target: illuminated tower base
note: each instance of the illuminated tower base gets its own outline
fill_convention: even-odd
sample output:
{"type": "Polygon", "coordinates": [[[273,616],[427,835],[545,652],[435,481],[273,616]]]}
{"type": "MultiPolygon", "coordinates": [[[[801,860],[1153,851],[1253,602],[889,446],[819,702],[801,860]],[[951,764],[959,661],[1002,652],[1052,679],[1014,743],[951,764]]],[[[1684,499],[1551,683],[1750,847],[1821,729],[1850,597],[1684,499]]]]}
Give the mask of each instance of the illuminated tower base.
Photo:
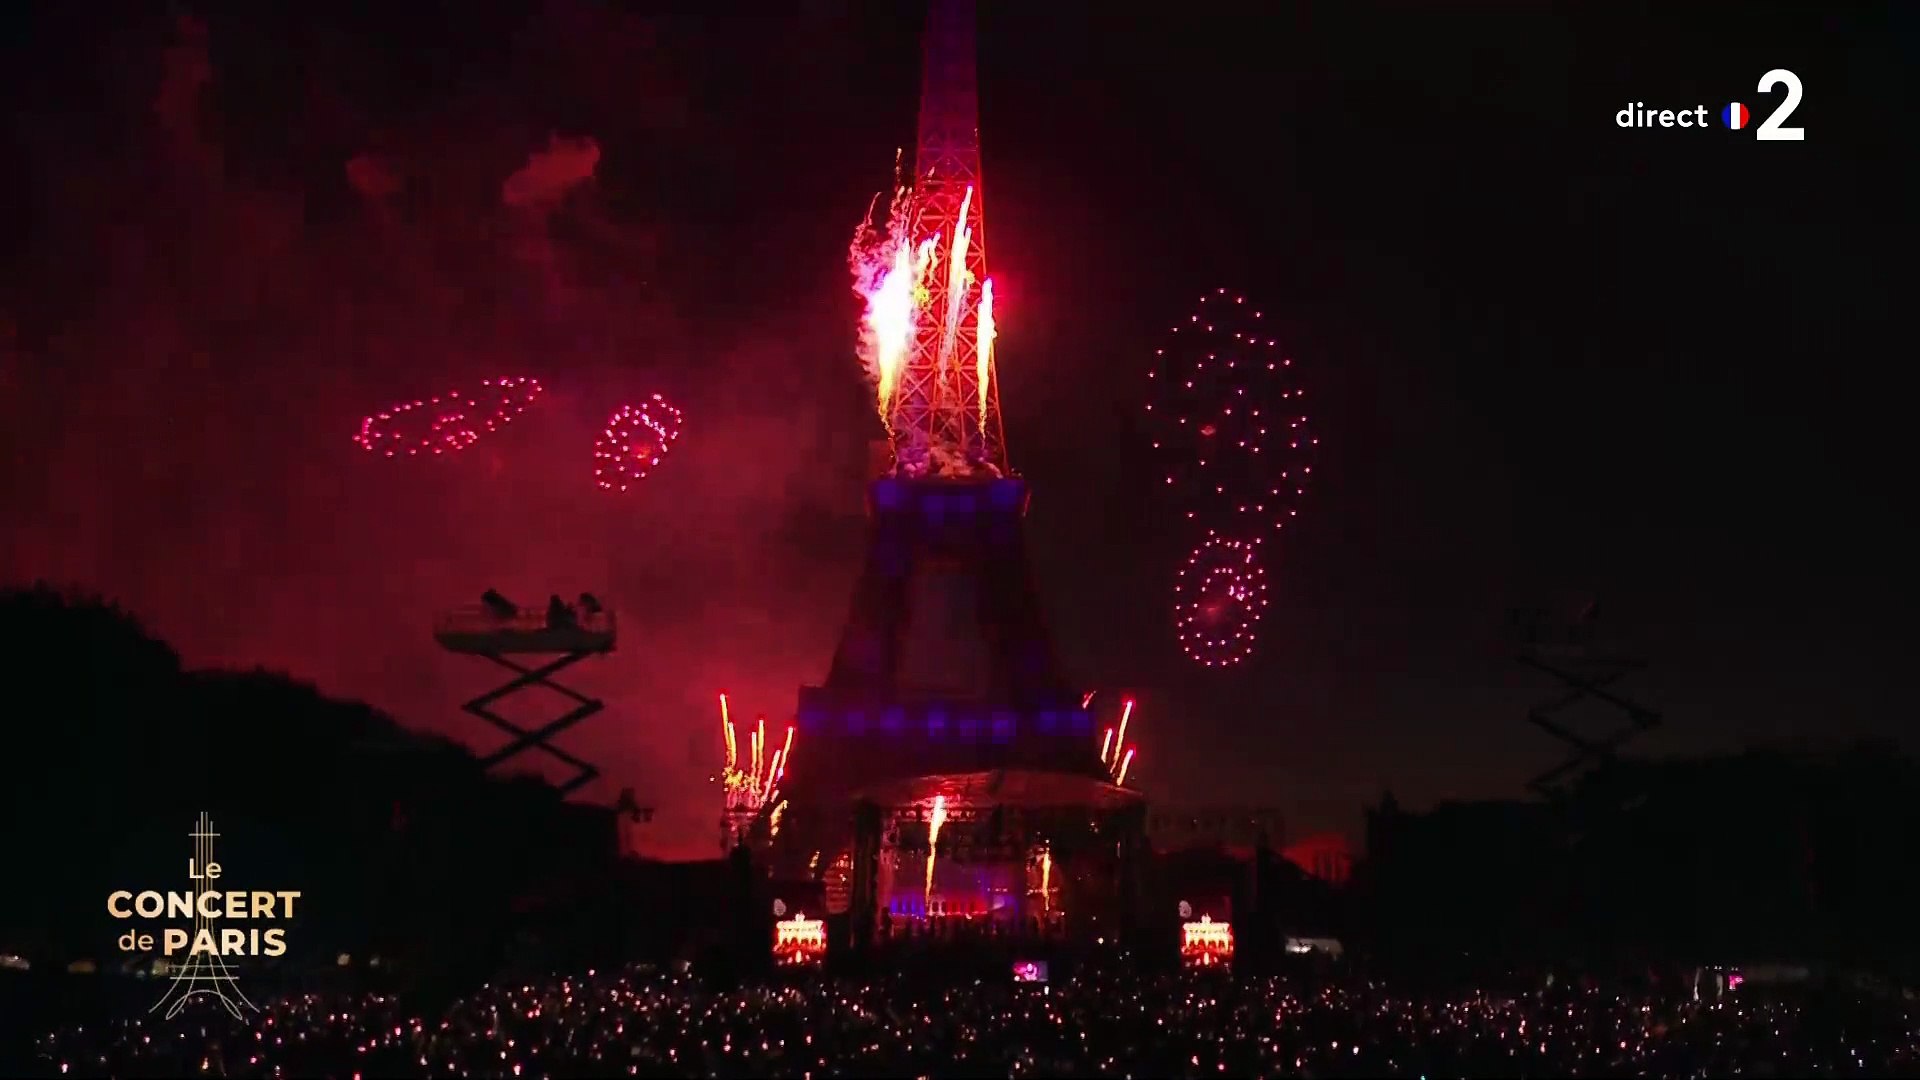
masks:
{"type": "Polygon", "coordinates": [[[1014,768],[1052,771],[1105,780],[1090,712],[1060,675],[1027,565],[1023,525],[1029,497],[1025,481],[1015,479],[951,482],[881,478],[869,488],[870,535],[865,566],[826,682],[800,691],[797,725],[810,750],[795,792],[842,791],[901,777],[1014,768]]]}
{"type": "Polygon", "coordinates": [[[1032,915],[1031,897],[1049,914],[1052,891],[1034,898],[1035,851],[1050,851],[1063,885],[1072,879],[1067,856],[1093,849],[1095,834],[1111,850],[1129,821],[1144,829],[1144,810],[1137,794],[1112,784],[1083,696],[1061,678],[1028,568],[1023,527],[1030,492],[1021,479],[914,480],[886,476],[868,490],[871,527],[866,560],[827,681],[800,691],[796,723],[808,756],[789,787],[792,806],[780,838],[781,873],[844,876],[826,881],[831,910],[842,896],[858,938],[872,939],[887,912],[895,919],[1032,915]],[[938,800],[946,817],[930,886],[926,868],[931,813],[938,800]]]}

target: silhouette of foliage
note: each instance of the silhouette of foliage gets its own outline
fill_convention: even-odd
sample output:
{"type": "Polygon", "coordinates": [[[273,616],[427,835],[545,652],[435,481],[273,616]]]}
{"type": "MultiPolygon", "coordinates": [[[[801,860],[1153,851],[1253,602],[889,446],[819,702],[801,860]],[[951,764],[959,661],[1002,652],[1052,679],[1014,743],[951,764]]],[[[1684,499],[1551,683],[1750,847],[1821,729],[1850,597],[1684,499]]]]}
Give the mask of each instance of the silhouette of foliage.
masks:
{"type": "Polygon", "coordinates": [[[605,811],[565,805],[553,789],[535,780],[489,777],[471,754],[447,741],[411,733],[366,704],[331,700],[309,685],[269,672],[183,672],[177,654],[148,635],[134,617],[107,601],[42,585],[0,592],[0,635],[19,645],[3,662],[18,698],[8,782],[1,785],[8,854],[44,885],[0,891],[0,946],[56,963],[109,955],[119,928],[103,913],[105,894],[115,889],[186,888],[187,830],[198,811],[212,813],[232,888],[300,889],[307,900],[288,936],[291,965],[310,966],[341,953],[389,958],[389,969],[436,974],[454,988],[498,970],[517,921],[605,875],[613,856],[613,825],[605,811]]]}
{"type": "Polygon", "coordinates": [[[1736,963],[1766,959],[1835,964],[1911,972],[1920,961],[1920,937],[1910,916],[1920,905],[1920,810],[1907,796],[1920,782],[1920,766],[1893,747],[1873,745],[1823,753],[1766,750],[1694,759],[1620,762],[1594,774],[1555,803],[1500,802],[1445,804],[1421,815],[1385,805],[1369,814],[1368,860],[1356,871],[1357,892],[1379,949],[1426,965],[1442,960],[1500,964],[1582,958],[1597,964],[1674,961],[1736,963]]]}

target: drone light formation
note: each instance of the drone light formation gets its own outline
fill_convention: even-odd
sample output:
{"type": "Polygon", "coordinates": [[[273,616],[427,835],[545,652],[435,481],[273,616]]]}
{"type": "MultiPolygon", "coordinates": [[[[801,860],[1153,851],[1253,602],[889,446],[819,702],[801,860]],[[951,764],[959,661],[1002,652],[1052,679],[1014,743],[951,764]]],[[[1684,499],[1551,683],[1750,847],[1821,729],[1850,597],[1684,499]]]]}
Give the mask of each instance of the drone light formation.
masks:
{"type": "Polygon", "coordinates": [[[927,861],[925,871],[925,884],[923,902],[929,909],[937,854],[938,838],[947,817],[946,796],[938,795],[933,801],[929,818],[929,836],[927,861]]]}
{"type": "Polygon", "coordinates": [[[968,216],[975,190],[969,185],[952,228],[923,236],[913,190],[898,181],[884,223],[876,223],[872,206],[858,227],[848,253],[855,291],[865,303],[856,352],[876,392],[876,408],[890,437],[903,434],[896,421],[902,376],[914,352],[917,332],[924,318],[940,318],[937,360],[941,377],[971,361],[978,400],[967,407],[978,413],[972,421],[984,437],[989,427],[997,329],[991,278],[977,282],[968,262],[974,239],[968,216]],[[946,295],[951,298],[943,313],[929,313],[934,290],[928,286],[933,274],[946,274],[946,295]],[[969,317],[974,321],[973,357],[963,356],[961,328],[969,317]]]}
{"type": "Polygon", "coordinates": [[[1240,664],[1252,654],[1258,623],[1266,603],[1264,573],[1255,555],[1258,542],[1230,539],[1211,531],[1176,576],[1174,613],[1178,640],[1186,656],[1208,668],[1240,664]]]}
{"type": "Polygon", "coordinates": [[[1255,547],[1293,522],[1308,489],[1317,443],[1292,359],[1285,354],[1262,312],[1238,293],[1222,287],[1200,297],[1197,311],[1170,329],[1150,368],[1149,427],[1160,470],[1155,485],[1166,490],[1187,519],[1208,530],[1206,539],[1192,554],[1176,580],[1174,618],[1177,637],[1186,656],[1206,666],[1233,666],[1250,657],[1266,590],[1255,547]]]}
{"type": "Polygon", "coordinates": [[[422,399],[400,402],[364,418],[352,440],[366,451],[388,457],[442,456],[463,450],[513,421],[540,396],[543,388],[537,379],[525,376],[482,380],[478,394],[454,390],[422,399]]]}
{"type": "Polygon", "coordinates": [[[932,237],[916,243],[911,237],[912,191],[898,180],[899,163],[896,159],[896,186],[884,225],[874,224],[872,206],[856,230],[849,252],[849,265],[854,277],[854,290],[865,302],[857,352],[876,391],[876,404],[880,417],[891,435],[893,402],[901,373],[913,344],[917,317],[928,294],[923,282],[933,259],[935,241],[932,237]]]}
{"type": "Polygon", "coordinates": [[[623,493],[645,478],[659,465],[680,435],[683,418],[682,412],[655,393],[649,400],[638,405],[624,405],[610,416],[602,433],[596,438],[593,449],[595,482],[602,490],[623,493]]]}
{"type": "Polygon", "coordinates": [[[1261,311],[1247,303],[1245,297],[1222,288],[1201,297],[1199,309],[1184,322],[1172,327],[1149,372],[1151,391],[1148,409],[1153,448],[1161,463],[1160,480],[1191,520],[1247,536],[1254,527],[1269,532],[1285,528],[1306,492],[1318,439],[1313,433],[1292,359],[1285,355],[1261,311]]]}

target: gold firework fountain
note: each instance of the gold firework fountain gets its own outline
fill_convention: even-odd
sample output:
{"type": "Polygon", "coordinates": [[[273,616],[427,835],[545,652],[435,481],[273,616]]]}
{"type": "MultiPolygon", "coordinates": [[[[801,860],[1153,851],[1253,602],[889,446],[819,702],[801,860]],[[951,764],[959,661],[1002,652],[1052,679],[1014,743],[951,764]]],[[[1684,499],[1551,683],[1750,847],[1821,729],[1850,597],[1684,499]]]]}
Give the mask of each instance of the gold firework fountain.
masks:
{"type": "Polygon", "coordinates": [[[786,805],[780,790],[794,746],[795,727],[787,724],[779,749],[770,751],[765,716],[757,717],[748,734],[747,756],[740,756],[740,735],[731,716],[727,693],[719,694],[719,706],[725,765],[715,781],[722,786],[724,801],[721,842],[723,852],[741,844],[772,840],[777,837],[786,805]]]}

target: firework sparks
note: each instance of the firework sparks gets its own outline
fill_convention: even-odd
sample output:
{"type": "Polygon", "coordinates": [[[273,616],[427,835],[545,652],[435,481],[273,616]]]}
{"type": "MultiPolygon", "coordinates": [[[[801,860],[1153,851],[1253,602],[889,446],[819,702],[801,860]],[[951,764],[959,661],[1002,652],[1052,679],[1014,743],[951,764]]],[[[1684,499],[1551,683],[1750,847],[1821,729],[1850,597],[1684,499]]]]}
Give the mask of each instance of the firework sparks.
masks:
{"type": "Polygon", "coordinates": [[[983,283],[977,318],[976,367],[980,428],[983,438],[987,435],[988,414],[994,342],[997,334],[994,310],[993,281],[989,279],[983,283]]]}
{"type": "Polygon", "coordinates": [[[947,257],[948,284],[947,289],[948,302],[939,355],[938,370],[943,377],[950,368],[965,305],[964,300],[972,284],[966,262],[971,239],[971,229],[967,222],[974,194],[973,188],[969,185],[963,198],[959,216],[954,227],[953,237],[947,257]]]}
{"type": "MultiPolygon", "coordinates": [[[[976,329],[974,371],[978,384],[978,426],[984,439],[991,421],[993,368],[997,333],[991,281],[977,281],[967,264],[976,237],[969,221],[974,200],[973,188],[967,188],[953,231],[931,236],[920,235],[914,190],[897,182],[884,224],[874,222],[874,207],[856,230],[848,255],[855,291],[865,303],[857,350],[867,375],[875,387],[877,410],[890,437],[907,437],[907,432],[895,428],[904,372],[913,355],[922,318],[939,318],[935,396],[954,393],[947,379],[957,361],[961,327],[972,317],[976,329]],[[945,310],[934,317],[927,315],[933,292],[928,283],[933,273],[945,273],[945,310]]],[[[948,400],[946,406],[972,411],[971,403],[948,400]]]]}
{"type": "Polygon", "coordinates": [[[754,729],[749,736],[747,767],[742,769],[737,743],[738,735],[731,717],[727,695],[719,694],[725,765],[718,779],[724,789],[726,810],[731,815],[756,815],[769,808],[776,814],[784,805],[778,785],[784,777],[794,744],[795,728],[789,724],[782,748],[769,754],[765,716],[757,718],[754,729]]]}
{"type": "MultiPolygon", "coordinates": [[[[1133,698],[1123,698],[1123,711],[1117,726],[1107,726],[1103,730],[1100,748],[1100,760],[1107,770],[1114,783],[1123,785],[1127,767],[1133,758],[1137,748],[1126,744],[1126,737],[1129,723],[1136,704],[1133,698]]],[[[1086,700],[1090,701],[1093,695],[1090,691],[1086,700]]]]}
{"type": "Polygon", "coordinates": [[[938,838],[947,816],[946,799],[943,794],[935,798],[931,809],[929,829],[929,845],[925,876],[925,886],[923,900],[929,907],[936,863],[938,838]]]}

